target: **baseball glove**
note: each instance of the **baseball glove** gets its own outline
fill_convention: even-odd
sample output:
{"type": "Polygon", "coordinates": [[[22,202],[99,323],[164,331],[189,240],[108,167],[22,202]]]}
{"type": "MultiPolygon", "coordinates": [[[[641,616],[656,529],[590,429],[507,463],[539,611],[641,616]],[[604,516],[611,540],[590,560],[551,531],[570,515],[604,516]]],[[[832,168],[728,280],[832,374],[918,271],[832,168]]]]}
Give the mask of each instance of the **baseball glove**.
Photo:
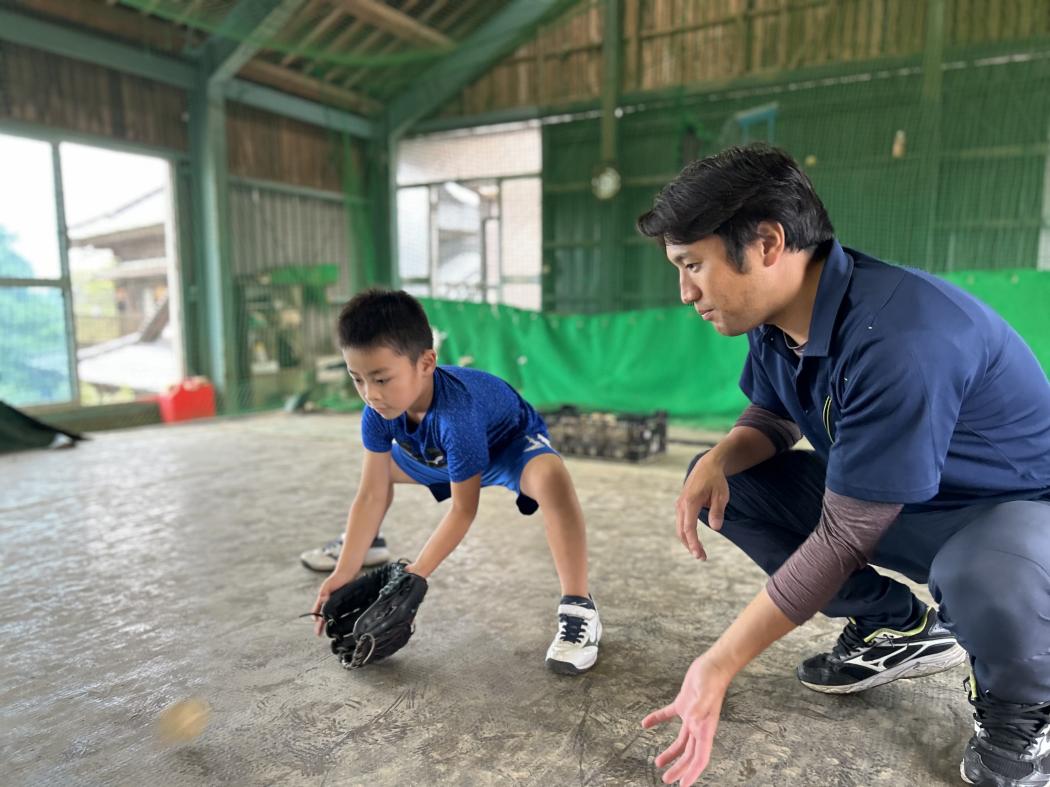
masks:
{"type": "Polygon", "coordinates": [[[323,606],[321,613],[325,620],[325,633],[332,639],[331,648],[346,669],[355,669],[387,657],[405,646],[414,632],[413,620],[428,588],[426,579],[405,570],[406,561],[388,564],[369,572],[335,591],[323,606]]]}

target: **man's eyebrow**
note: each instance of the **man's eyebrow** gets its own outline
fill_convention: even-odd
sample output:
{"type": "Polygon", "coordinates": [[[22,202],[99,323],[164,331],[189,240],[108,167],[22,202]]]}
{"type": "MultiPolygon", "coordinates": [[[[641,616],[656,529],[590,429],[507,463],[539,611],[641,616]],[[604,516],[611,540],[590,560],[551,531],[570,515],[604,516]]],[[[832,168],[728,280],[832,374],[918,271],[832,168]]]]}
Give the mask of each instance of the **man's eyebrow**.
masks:
{"type": "MultiPolygon", "coordinates": [[[[376,369],[372,370],[364,374],[363,376],[373,376],[379,374],[385,373],[389,371],[389,369],[385,367],[383,367],[376,369]]],[[[348,371],[352,374],[356,374],[362,377],[362,373],[356,371],[348,367],[348,371]]]]}

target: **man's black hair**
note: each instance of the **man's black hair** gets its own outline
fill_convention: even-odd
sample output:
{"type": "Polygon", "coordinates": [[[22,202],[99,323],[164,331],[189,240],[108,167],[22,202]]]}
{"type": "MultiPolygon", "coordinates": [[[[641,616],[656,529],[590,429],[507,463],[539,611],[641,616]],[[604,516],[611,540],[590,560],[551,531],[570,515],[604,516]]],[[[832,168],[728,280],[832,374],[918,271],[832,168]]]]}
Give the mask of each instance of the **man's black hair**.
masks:
{"type": "Polygon", "coordinates": [[[378,289],[370,289],[359,293],[344,305],[339,314],[337,331],[340,348],[370,349],[385,346],[408,358],[414,363],[425,350],[433,348],[433,336],[429,322],[422,305],[407,292],[378,289]]]}
{"type": "Polygon", "coordinates": [[[825,208],[808,177],[788,153],[763,143],[757,143],[747,146],[731,148],[691,163],[655,197],[653,208],[639,216],[637,227],[642,234],[657,239],[665,245],[687,245],[714,234],[723,240],[729,260],[739,270],[743,270],[745,246],[757,239],[757,225],[763,221],[776,221],[784,227],[786,248],[797,251],[817,246],[831,240],[834,230],[825,208]]]}

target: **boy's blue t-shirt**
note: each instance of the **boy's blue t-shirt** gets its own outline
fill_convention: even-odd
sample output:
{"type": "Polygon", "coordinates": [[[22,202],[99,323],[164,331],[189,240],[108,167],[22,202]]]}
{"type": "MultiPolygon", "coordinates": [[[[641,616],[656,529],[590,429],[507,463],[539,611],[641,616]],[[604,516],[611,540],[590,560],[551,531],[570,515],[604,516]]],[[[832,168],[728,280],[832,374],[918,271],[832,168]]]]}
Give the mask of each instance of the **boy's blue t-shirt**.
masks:
{"type": "Polygon", "coordinates": [[[447,467],[450,482],[459,483],[483,472],[497,455],[516,438],[528,432],[545,430],[542,420],[533,408],[504,380],[483,371],[455,366],[439,366],[435,369],[433,399],[422,421],[417,425],[410,424],[406,413],[388,421],[366,405],[362,419],[362,439],[366,450],[380,453],[390,451],[393,442],[414,459],[435,468],[447,467]]]}

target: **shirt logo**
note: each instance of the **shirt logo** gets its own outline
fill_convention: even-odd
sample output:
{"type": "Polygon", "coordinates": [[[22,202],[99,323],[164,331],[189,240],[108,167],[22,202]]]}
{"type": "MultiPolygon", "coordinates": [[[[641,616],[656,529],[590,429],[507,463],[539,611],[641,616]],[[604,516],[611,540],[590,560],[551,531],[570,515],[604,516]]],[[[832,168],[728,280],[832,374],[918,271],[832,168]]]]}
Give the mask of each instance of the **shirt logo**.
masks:
{"type": "Polygon", "coordinates": [[[441,468],[447,466],[446,458],[443,452],[437,448],[425,448],[425,457],[408,445],[403,444],[395,440],[395,441],[402,451],[415,461],[434,468],[441,468]]]}
{"type": "Polygon", "coordinates": [[[539,450],[545,447],[552,448],[550,441],[544,434],[538,434],[534,436],[530,436],[526,435],[527,445],[523,453],[527,453],[535,450],[539,450]]]}
{"type": "Polygon", "coordinates": [[[824,402],[822,416],[824,426],[830,440],[834,443],[833,425],[831,420],[832,400],[831,396],[829,394],[824,402]]]}

